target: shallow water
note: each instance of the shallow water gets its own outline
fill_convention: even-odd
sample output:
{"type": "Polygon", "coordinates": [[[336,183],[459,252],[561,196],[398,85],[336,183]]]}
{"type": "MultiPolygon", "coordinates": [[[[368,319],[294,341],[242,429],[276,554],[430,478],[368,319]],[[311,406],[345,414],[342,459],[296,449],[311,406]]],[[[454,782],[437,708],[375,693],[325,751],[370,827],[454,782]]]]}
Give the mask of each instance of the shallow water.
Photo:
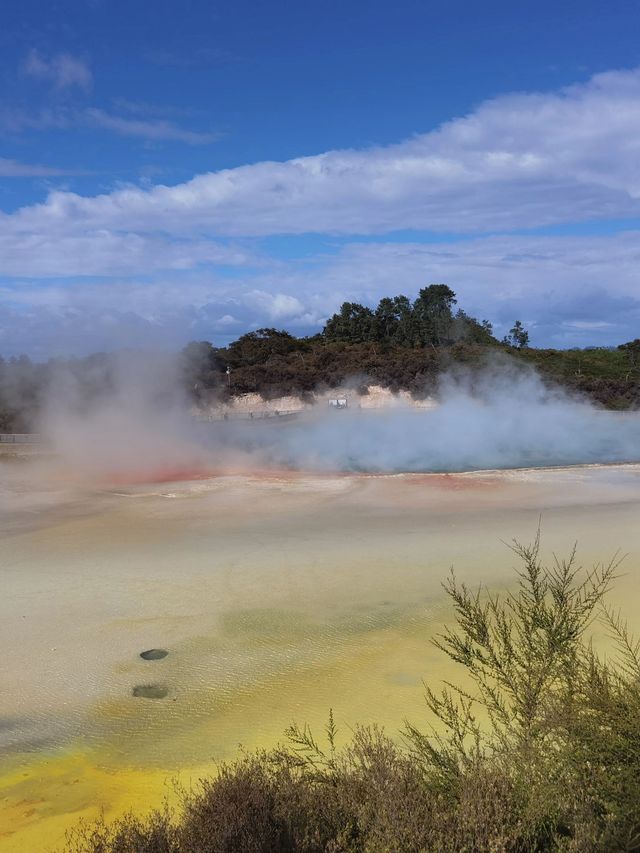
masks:
{"type": "Polygon", "coordinates": [[[114,816],[131,807],[144,809],[171,790],[166,778],[195,779],[236,754],[239,743],[249,748],[274,744],[292,719],[321,728],[331,707],[344,737],[353,723],[377,721],[397,733],[404,719],[423,720],[422,678],[433,684],[456,675],[428,641],[450,615],[439,584],[452,564],[463,580],[499,587],[511,582],[512,555],[500,540],[532,538],[542,513],[544,551],[566,552],[577,538],[584,563],[608,559],[617,548],[629,554],[612,598],[634,621],[640,569],[640,465],[445,475],[372,476],[280,474],[229,476],[162,484],[94,489],[30,476],[26,467],[3,478],[0,497],[1,566],[0,657],[0,850],[32,850],[62,843],[65,829],[82,817],[114,816]],[[160,660],[143,660],[140,653],[155,648],[170,652],[160,660]]]}

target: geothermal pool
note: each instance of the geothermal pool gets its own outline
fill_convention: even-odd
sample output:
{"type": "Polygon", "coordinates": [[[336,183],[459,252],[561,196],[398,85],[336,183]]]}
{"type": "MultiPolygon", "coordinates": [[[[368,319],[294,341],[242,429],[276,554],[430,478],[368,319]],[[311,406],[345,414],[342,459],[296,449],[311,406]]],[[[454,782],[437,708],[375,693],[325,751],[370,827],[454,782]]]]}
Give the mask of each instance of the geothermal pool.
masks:
{"type": "Polygon", "coordinates": [[[78,485],[58,475],[44,475],[34,462],[1,464],[0,525],[2,536],[0,619],[0,850],[14,851],[62,848],[65,830],[83,817],[115,816],[131,808],[144,810],[172,793],[171,778],[188,784],[236,755],[239,743],[248,748],[273,745],[293,719],[321,728],[331,707],[343,736],[356,721],[383,723],[392,734],[399,731],[405,718],[427,722],[422,697],[422,679],[434,685],[457,674],[428,640],[451,615],[439,585],[452,564],[461,579],[500,588],[512,581],[513,556],[500,540],[531,540],[542,514],[543,553],[565,553],[577,538],[583,564],[608,559],[618,548],[627,555],[611,598],[636,626],[640,568],[640,464],[446,474],[371,475],[267,472],[222,475],[151,485],[78,485]],[[161,660],[143,660],[139,653],[155,648],[169,651],[161,660]]]}

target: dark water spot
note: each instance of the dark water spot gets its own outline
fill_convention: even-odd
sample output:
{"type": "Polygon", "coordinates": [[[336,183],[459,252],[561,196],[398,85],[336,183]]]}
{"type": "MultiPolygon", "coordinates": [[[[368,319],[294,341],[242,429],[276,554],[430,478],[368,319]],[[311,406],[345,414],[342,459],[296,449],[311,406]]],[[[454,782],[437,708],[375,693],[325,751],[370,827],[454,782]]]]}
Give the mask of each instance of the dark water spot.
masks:
{"type": "Polygon", "coordinates": [[[167,650],[158,648],[154,648],[152,649],[146,650],[140,653],[140,656],[142,659],[151,661],[160,660],[164,658],[169,654],[167,650]]]}
{"type": "Polygon", "coordinates": [[[160,699],[165,698],[168,694],[168,688],[163,685],[153,684],[149,684],[145,685],[137,685],[133,687],[132,694],[135,697],[151,699],[160,699]]]}

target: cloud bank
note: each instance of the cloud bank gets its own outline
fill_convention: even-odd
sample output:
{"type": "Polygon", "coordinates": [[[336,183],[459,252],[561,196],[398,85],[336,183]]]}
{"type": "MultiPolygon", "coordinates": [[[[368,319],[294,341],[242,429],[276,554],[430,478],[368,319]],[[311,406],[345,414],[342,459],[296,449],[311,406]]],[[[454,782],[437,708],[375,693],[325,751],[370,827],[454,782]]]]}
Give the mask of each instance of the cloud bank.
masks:
{"type": "Polygon", "coordinates": [[[52,193],[45,203],[15,213],[15,226],[73,228],[81,221],[88,228],[161,229],[173,234],[195,229],[215,229],[217,233],[249,236],[286,233],[377,234],[400,229],[426,229],[439,232],[484,232],[497,229],[529,228],[601,217],[627,217],[640,215],[640,70],[595,75],[588,83],[545,95],[514,95],[487,102],[470,115],[396,145],[359,151],[334,151],[284,162],[265,162],[198,176],[183,184],[145,189],[129,187],[90,199],[66,192],[52,193]]]}
{"type": "Polygon", "coordinates": [[[85,352],[117,345],[179,346],[190,339],[212,339],[220,345],[251,328],[266,326],[286,327],[301,334],[313,333],[344,299],[373,303],[384,295],[404,291],[413,294],[428,281],[448,281],[456,287],[462,306],[475,316],[491,318],[499,335],[506,333],[517,316],[531,329],[534,343],[560,347],[619,342],[637,337],[640,324],[640,234],[632,232],[597,238],[504,236],[449,243],[355,243],[309,262],[274,262],[236,246],[205,241],[187,246],[158,238],[118,235],[63,239],[57,243],[26,236],[19,250],[1,244],[7,266],[28,264],[33,276],[55,274],[42,256],[55,251],[55,271],[77,276],[84,271],[111,270],[112,278],[76,281],[48,280],[38,286],[24,283],[0,286],[0,352],[20,352],[27,339],[34,354],[85,352]],[[225,264],[231,272],[227,275],[206,266],[210,263],[225,264]],[[134,268],[138,277],[126,278],[134,268]],[[84,240],[83,252],[75,242],[84,240]]]}
{"type": "MultiPolygon", "coordinates": [[[[113,317],[135,314],[135,328],[182,328],[183,339],[195,332],[242,331],[278,321],[299,331],[313,331],[346,299],[374,301],[384,294],[415,291],[430,281],[447,281],[459,294],[464,307],[496,321],[498,329],[518,316],[533,326],[533,343],[569,344],[615,342],[629,338],[640,315],[640,283],[637,276],[640,214],[640,69],[602,73],[583,84],[548,93],[508,95],[485,102],[470,114],[392,146],[331,152],[280,162],[264,162],[203,174],[175,186],[124,186],[94,197],[56,189],[42,202],[0,216],[1,278],[8,298],[4,317],[22,317],[35,330],[64,307],[88,326],[100,324],[109,293],[113,317]],[[295,249],[297,239],[309,243],[301,255],[283,256],[263,242],[276,237],[295,249]],[[156,304],[153,313],[138,310],[145,291],[156,304]],[[263,303],[250,296],[256,292],[268,294],[263,303]],[[578,233],[552,232],[567,225],[578,233]],[[280,315],[272,309],[276,302],[285,307],[280,315]]],[[[116,117],[103,110],[92,109],[90,119],[121,133],[170,135],[195,144],[205,140],[162,119],[116,117]]],[[[35,56],[32,72],[53,79],[55,63],[35,56]]],[[[0,326],[0,344],[14,345],[10,325],[0,326]]]]}

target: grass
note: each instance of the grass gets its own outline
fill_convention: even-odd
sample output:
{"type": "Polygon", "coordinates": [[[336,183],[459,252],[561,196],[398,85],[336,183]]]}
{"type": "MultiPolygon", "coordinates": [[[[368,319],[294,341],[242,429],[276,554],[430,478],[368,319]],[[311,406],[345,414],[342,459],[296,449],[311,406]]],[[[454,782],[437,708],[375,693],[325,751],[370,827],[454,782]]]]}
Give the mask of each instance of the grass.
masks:
{"type": "Polygon", "coordinates": [[[450,684],[438,693],[427,687],[425,700],[436,722],[428,731],[408,721],[400,744],[375,727],[357,728],[347,748],[336,748],[336,727],[332,714],[321,738],[305,726],[293,725],[286,733],[286,743],[276,749],[246,754],[191,790],[183,790],[179,809],[163,807],[143,819],[132,814],[115,823],[81,824],[69,834],[65,849],[77,853],[271,853],[282,851],[309,853],[422,853],[454,851],[640,851],[640,647],[620,616],[606,606],[606,595],[617,574],[618,559],[584,572],[577,564],[575,548],[565,560],[541,561],[539,535],[531,545],[511,544],[519,562],[517,589],[500,597],[482,589],[471,590],[451,575],[444,585],[455,609],[455,623],[433,641],[470,676],[471,690],[450,684]],[[589,628],[595,618],[603,620],[615,642],[616,654],[604,660],[589,643],[589,628]]]}

